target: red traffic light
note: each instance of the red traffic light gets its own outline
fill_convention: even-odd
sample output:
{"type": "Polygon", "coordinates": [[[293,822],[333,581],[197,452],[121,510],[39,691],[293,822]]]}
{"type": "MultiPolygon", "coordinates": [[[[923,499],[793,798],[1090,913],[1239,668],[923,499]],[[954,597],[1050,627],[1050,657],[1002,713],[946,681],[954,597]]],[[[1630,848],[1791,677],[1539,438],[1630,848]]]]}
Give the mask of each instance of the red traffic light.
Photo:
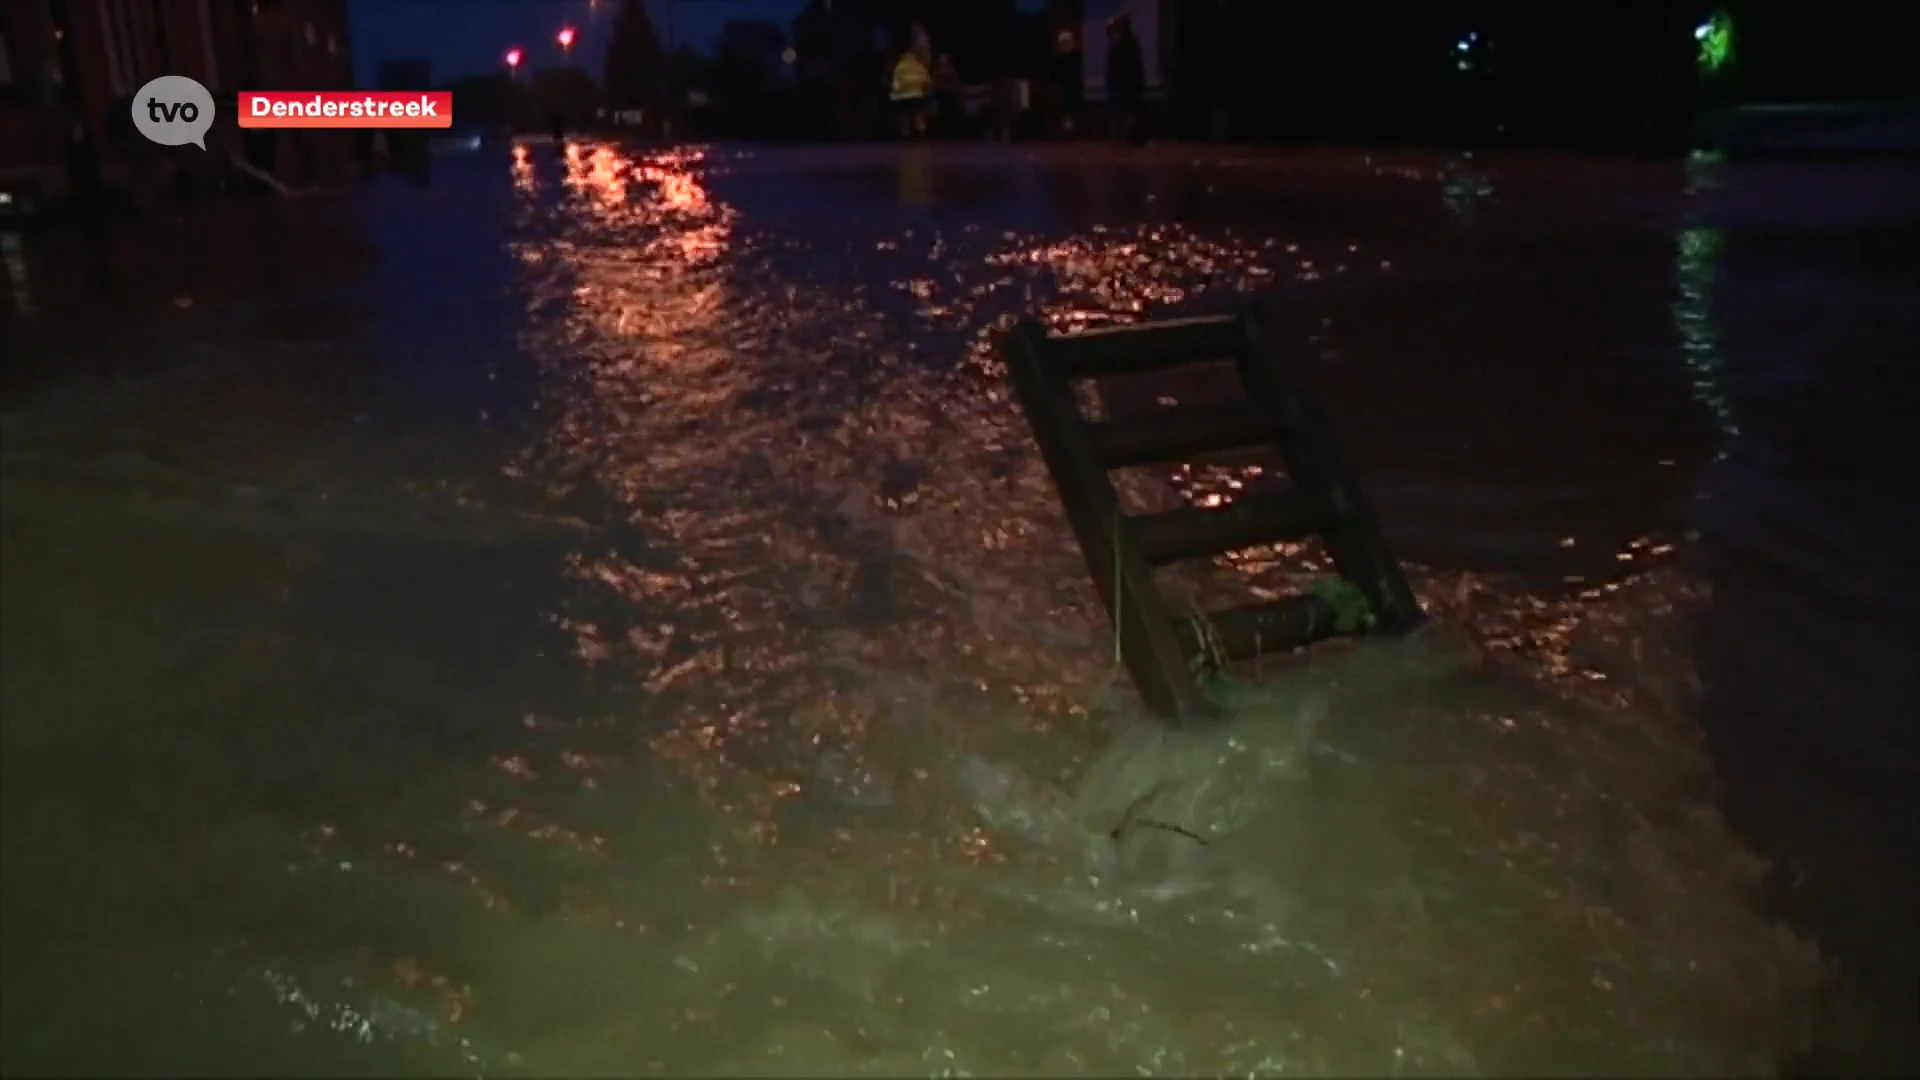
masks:
{"type": "Polygon", "coordinates": [[[505,62],[511,67],[517,67],[521,62],[523,58],[522,50],[518,48],[512,48],[505,55],[505,62]]]}
{"type": "Polygon", "coordinates": [[[558,43],[564,48],[569,48],[573,43],[576,36],[576,31],[570,26],[561,29],[557,36],[558,43]]]}

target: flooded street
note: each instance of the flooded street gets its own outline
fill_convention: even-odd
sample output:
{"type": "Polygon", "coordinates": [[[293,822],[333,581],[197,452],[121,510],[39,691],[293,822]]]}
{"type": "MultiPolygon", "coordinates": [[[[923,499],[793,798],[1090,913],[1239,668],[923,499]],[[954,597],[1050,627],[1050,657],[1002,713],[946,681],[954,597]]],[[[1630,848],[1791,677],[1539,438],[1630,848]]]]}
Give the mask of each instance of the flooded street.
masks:
{"type": "MultiPolygon", "coordinates": [[[[429,188],[383,182],[294,204],[209,204],[94,236],[14,239],[7,302],[0,571],[5,1072],[351,1075],[1758,1075],[1806,1049],[1856,1050],[1920,964],[1920,871],[1884,860],[1920,760],[1912,468],[1877,442],[1906,418],[1920,329],[1914,176],[1865,172],[1808,218],[1809,177],[1759,166],[1082,147],[635,151],[588,143],[442,159],[429,188]],[[1032,313],[1062,332],[1255,300],[1329,416],[1436,626],[1411,641],[1322,650],[1322,665],[1265,664],[1226,728],[1164,736],[1140,714],[1055,494],[990,346],[995,332],[1032,313]]],[[[1168,575],[1169,592],[1212,606],[1297,588],[1326,567],[1313,544],[1244,552],[1168,575]]],[[[1120,487],[1140,505],[1218,504],[1264,483],[1271,464],[1247,457],[1130,471],[1120,487]]],[[[1102,386],[1100,410],[1204,401],[1221,390],[1204,371],[1102,386]]]]}

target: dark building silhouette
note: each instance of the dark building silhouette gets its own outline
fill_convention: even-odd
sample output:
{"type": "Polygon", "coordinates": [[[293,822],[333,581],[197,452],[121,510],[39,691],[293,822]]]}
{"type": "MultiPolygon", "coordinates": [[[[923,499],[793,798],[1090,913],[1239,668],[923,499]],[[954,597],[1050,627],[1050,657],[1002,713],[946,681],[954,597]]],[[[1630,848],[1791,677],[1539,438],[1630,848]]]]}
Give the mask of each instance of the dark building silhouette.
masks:
{"type": "Polygon", "coordinates": [[[424,57],[404,57],[384,60],[377,64],[375,78],[379,90],[418,90],[432,87],[432,64],[424,57]]]}
{"type": "Polygon", "coordinates": [[[564,117],[566,129],[575,131],[594,128],[604,123],[607,110],[605,96],[599,84],[585,69],[575,65],[537,70],[531,77],[531,93],[543,115],[550,119],[556,115],[564,117]]]}
{"type": "MultiPolygon", "coordinates": [[[[31,183],[54,198],[65,194],[90,161],[102,183],[112,185],[125,175],[127,157],[142,150],[129,141],[131,95],[148,80],[162,74],[186,75],[209,87],[222,109],[207,146],[218,153],[236,152],[239,143],[233,117],[235,92],[245,89],[337,89],[353,85],[346,0],[6,0],[0,12],[0,185],[31,183]]],[[[343,177],[352,169],[352,141],[347,132],[279,132],[267,167],[285,183],[322,183],[343,177]]]]}
{"type": "MultiPolygon", "coordinates": [[[[365,139],[364,153],[371,159],[377,157],[376,146],[385,146],[386,166],[393,171],[423,179],[429,169],[432,133],[424,130],[396,130],[375,134],[370,132],[355,132],[356,136],[365,139]]],[[[391,91],[424,89],[433,86],[431,62],[422,56],[384,59],[375,66],[375,81],[378,89],[391,91]]],[[[462,115],[460,98],[456,96],[454,114],[462,115]]]]}

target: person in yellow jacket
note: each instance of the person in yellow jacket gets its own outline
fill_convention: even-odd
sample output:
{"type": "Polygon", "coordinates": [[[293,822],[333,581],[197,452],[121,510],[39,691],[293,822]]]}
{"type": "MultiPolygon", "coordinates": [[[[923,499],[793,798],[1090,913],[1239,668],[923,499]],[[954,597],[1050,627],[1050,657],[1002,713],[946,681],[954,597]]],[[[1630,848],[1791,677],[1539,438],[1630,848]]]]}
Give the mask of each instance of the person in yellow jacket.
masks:
{"type": "Polygon", "coordinates": [[[927,130],[934,86],[932,74],[926,59],[914,50],[906,50],[898,59],[893,68],[889,96],[897,116],[901,134],[908,137],[923,136],[927,130]]]}

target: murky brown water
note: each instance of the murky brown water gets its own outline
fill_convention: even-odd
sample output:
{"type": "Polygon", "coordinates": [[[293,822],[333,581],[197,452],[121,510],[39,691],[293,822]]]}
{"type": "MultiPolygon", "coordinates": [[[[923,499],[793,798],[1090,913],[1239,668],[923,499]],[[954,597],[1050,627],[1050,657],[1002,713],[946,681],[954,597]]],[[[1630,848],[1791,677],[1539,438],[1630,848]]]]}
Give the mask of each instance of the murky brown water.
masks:
{"type": "MultiPolygon", "coordinates": [[[[686,152],[650,158],[593,146],[454,161],[427,191],[381,187],[285,212],[213,206],[174,230],[227,256],[121,242],[148,263],[36,256],[27,304],[16,289],[4,470],[5,1068],[10,1072],[725,1074],[1759,1073],[1807,1043],[1825,973],[1814,949],[1759,912],[1766,872],[1720,821],[1702,711],[1745,709],[1789,748],[1826,739],[1828,787],[1896,787],[1914,752],[1888,735],[1877,769],[1843,750],[1915,700],[1872,650],[1912,653],[1911,567],[1886,553],[1907,527],[1854,429],[1893,406],[1871,387],[1911,335],[1904,270],[1875,263],[1818,221],[1785,242],[1721,171],[1572,162],[1053,151],[686,152]],[[1163,744],[1135,716],[1073,544],[987,343],[1023,311],[1067,329],[1226,303],[1258,293],[1337,425],[1441,631],[1437,639],[1276,671],[1232,727],[1163,744]],[[1754,692],[1830,694],[1836,664],[1858,696],[1826,704],[1847,734],[1752,704],[1754,692]],[[1115,798],[1188,819],[1143,841],[1105,833],[1115,798]],[[1825,286],[1848,304],[1845,320],[1791,308],[1825,286]],[[47,334],[91,322],[83,346],[47,348],[47,334]],[[1697,661],[1688,619],[1710,629],[1697,661]]],[[[1177,582],[1199,600],[1289,587],[1321,565],[1308,546],[1226,558],[1177,582]]],[[[1126,478],[1136,500],[1226,499],[1262,481],[1263,461],[1201,463],[1126,478]]],[[[1829,865],[1809,852],[1788,877],[1876,882],[1896,906],[1915,886],[1872,854],[1829,865]]],[[[1102,406],[1205,397],[1205,374],[1106,387],[1102,406]]]]}

